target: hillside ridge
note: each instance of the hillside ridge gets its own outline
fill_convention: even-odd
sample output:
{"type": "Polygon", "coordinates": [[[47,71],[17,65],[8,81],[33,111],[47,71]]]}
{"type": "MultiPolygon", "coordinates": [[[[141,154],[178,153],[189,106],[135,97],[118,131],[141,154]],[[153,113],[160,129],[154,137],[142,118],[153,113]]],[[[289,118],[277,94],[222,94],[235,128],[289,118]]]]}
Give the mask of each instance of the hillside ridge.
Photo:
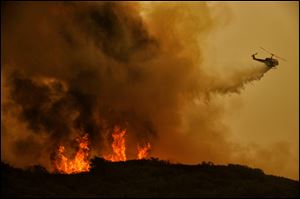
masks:
{"type": "Polygon", "coordinates": [[[235,164],[221,165],[215,165],[211,162],[202,162],[201,164],[193,165],[176,164],[154,158],[147,160],[131,160],[124,162],[109,162],[101,158],[95,157],[92,161],[92,167],[90,172],[75,174],[62,174],[48,173],[45,168],[37,165],[30,167],[25,170],[14,168],[5,163],[1,162],[2,186],[2,197],[299,197],[299,181],[292,180],[287,178],[264,174],[264,172],[260,169],[235,164]]]}

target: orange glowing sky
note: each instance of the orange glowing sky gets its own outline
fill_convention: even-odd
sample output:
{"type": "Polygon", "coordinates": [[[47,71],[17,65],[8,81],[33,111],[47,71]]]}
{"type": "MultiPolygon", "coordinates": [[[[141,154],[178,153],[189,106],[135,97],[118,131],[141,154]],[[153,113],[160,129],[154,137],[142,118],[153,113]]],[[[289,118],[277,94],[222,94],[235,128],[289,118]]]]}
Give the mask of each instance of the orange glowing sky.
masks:
{"type": "MultiPolygon", "coordinates": [[[[222,3],[212,3],[212,6],[222,5],[229,9],[230,15],[230,22],[210,36],[211,45],[207,54],[207,65],[214,66],[214,70],[225,73],[232,68],[246,67],[248,65],[253,64],[250,55],[258,51],[258,56],[263,58],[269,55],[260,49],[260,45],[287,59],[287,62],[279,60],[279,65],[277,70],[271,70],[258,82],[248,84],[240,95],[232,95],[220,100],[222,103],[226,102],[226,122],[230,127],[232,134],[232,139],[245,145],[258,145],[256,146],[270,151],[278,156],[278,160],[273,160],[266,156],[265,158],[270,164],[263,166],[267,173],[269,172],[290,177],[295,179],[299,179],[299,103],[299,56],[299,2],[226,2],[222,3]]],[[[265,163],[256,161],[255,166],[260,166],[265,163]]]]}
{"type": "MultiPolygon", "coordinates": [[[[102,78],[102,68],[97,66],[107,65],[114,68],[116,82],[96,77],[97,84],[88,78],[82,83],[74,84],[78,90],[93,94],[101,99],[100,85],[104,85],[102,92],[114,100],[104,98],[104,102],[114,107],[116,111],[125,110],[138,113],[136,117],[144,117],[152,123],[159,136],[151,138],[151,156],[188,164],[194,164],[203,161],[212,161],[217,164],[235,163],[262,169],[266,173],[299,180],[299,101],[299,2],[207,2],[134,2],[132,6],[116,7],[118,11],[124,8],[124,13],[120,12],[120,25],[115,27],[124,29],[124,34],[120,41],[125,47],[122,52],[127,55],[124,49],[131,49],[129,43],[135,40],[126,17],[139,24],[141,16],[146,30],[160,45],[152,45],[144,51],[138,50],[131,59],[143,67],[137,68],[131,64],[117,64],[116,60],[106,59],[107,55],[99,48],[89,44],[87,28],[73,29],[73,25],[79,25],[72,19],[74,13],[85,13],[89,16],[88,12],[94,5],[85,7],[76,5],[73,12],[62,12],[67,6],[58,4],[59,11],[54,4],[50,5],[34,3],[14,8],[25,11],[16,15],[7,8],[5,14],[11,17],[2,38],[5,51],[1,71],[1,88],[9,88],[4,82],[4,72],[8,73],[11,65],[24,69],[29,77],[39,74],[63,80],[70,84],[76,82],[70,80],[73,73],[73,63],[84,61],[81,69],[95,70],[102,78]],[[260,49],[261,46],[286,59],[287,63],[280,60],[276,70],[270,70],[258,81],[245,82],[239,72],[261,64],[251,59],[251,55],[258,51],[258,59],[271,56],[260,49]],[[238,77],[240,93],[234,91],[214,93],[214,81],[223,87],[222,77],[227,84],[223,88],[230,87],[232,76],[238,77]],[[60,27],[65,27],[81,45],[71,51],[68,45],[61,42],[60,27]],[[125,82],[131,68],[141,70],[141,74],[148,73],[143,80],[134,85],[125,82]],[[41,19],[39,6],[48,11],[41,19]],[[207,93],[212,94],[209,103],[204,100],[207,93]],[[200,96],[188,95],[199,89],[200,96]],[[48,40],[52,33],[58,39],[48,40]],[[63,26],[55,26],[61,19],[63,26]],[[42,47],[52,52],[38,50],[42,47]],[[155,59],[144,59],[152,55],[155,59]],[[46,67],[40,67],[39,62],[43,63],[46,67]],[[121,81],[123,87],[117,87],[121,81]],[[23,41],[22,46],[16,41],[23,41]],[[140,63],[139,55],[144,62],[140,63]],[[33,18],[37,23],[32,23],[33,18]],[[34,42],[37,38],[40,42],[34,42]]],[[[22,159],[15,155],[11,149],[14,142],[30,136],[36,136],[39,147],[46,148],[47,138],[32,132],[25,123],[18,121],[13,111],[7,111],[5,121],[6,133],[1,132],[1,150],[2,158],[21,166],[32,162],[33,156],[30,152],[22,159]]],[[[138,128],[138,121],[132,118],[131,128],[126,129],[127,134],[146,132],[138,128]]],[[[118,47],[108,41],[107,45],[119,54],[118,47]]],[[[42,154],[41,162],[49,161],[46,156],[42,154]]],[[[10,102],[6,94],[7,99],[1,98],[2,103],[10,102]]],[[[89,2],[97,4],[101,7],[100,2],[89,2]]],[[[114,118],[108,115],[105,119],[114,118]]],[[[8,90],[1,93],[7,94],[8,90]]]]}

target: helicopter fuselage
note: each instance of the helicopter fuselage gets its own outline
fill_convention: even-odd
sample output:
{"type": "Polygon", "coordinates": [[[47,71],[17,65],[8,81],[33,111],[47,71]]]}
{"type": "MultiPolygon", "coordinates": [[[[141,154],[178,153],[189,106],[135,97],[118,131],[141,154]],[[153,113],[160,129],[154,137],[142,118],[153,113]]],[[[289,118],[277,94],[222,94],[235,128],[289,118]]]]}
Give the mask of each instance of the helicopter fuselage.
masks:
{"type": "Polygon", "coordinates": [[[260,59],[255,57],[255,53],[253,56],[252,54],[252,58],[257,61],[265,63],[268,67],[274,67],[278,65],[279,64],[278,60],[271,57],[271,58],[260,59]]]}
{"type": "Polygon", "coordinates": [[[270,67],[274,67],[279,64],[278,61],[278,60],[271,58],[266,58],[265,60],[265,64],[270,67]]]}

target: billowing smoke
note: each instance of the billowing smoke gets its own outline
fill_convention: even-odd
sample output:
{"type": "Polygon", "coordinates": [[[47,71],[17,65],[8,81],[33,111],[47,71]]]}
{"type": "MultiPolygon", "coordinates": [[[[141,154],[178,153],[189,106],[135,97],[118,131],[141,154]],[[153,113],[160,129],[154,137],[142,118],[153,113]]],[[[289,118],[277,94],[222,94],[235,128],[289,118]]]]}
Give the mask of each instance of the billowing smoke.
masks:
{"type": "Polygon", "coordinates": [[[229,93],[240,93],[244,86],[246,84],[256,80],[260,80],[263,76],[270,68],[265,66],[261,66],[259,65],[252,68],[245,68],[239,71],[235,71],[235,73],[231,76],[227,77],[226,79],[222,78],[218,79],[213,85],[213,87],[209,90],[224,94],[229,93]]]}
{"type": "Polygon", "coordinates": [[[2,113],[1,149],[2,159],[19,167],[39,163],[51,169],[50,155],[59,144],[74,146],[74,138],[80,134],[88,133],[91,143],[92,155],[102,155],[110,143],[111,132],[116,124],[128,131],[128,155],[134,158],[136,143],[151,142],[153,146],[153,156],[181,161],[190,161],[192,157],[199,160],[229,161],[233,150],[226,139],[228,132],[220,120],[223,110],[221,106],[209,103],[210,97],[216,94],[239,93],[246,83],[260,79],[269,68],[259,65],[252,70],[243,65],[243,70],[235,72],[231,78],[222,78],[208,74],[205,68],[201,66],[203,59],[201,46],[207,36],[218,24],[218,19],[211,16],[209,7],[204,2],[187,4],[169,3],[157,3],[143,7],[139,3],[81,2],[53,2],[49,3],[29,2],[6,2],[1,9],[1,41],[2,113]],[[192,140],[199,136],[200,146],[193,145],[192,140]]]}

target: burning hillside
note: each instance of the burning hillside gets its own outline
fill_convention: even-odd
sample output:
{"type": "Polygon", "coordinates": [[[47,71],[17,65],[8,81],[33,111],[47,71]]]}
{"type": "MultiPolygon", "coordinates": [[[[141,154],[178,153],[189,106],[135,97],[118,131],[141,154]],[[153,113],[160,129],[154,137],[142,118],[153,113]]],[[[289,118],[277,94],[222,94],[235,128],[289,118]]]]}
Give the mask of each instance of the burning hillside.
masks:
{"type": "MultiPolygon", "coordinates": [[[[91,165],[92,167],[90,160],[91,156],[89,152],[89,145],[88,134],[83,135],[85,136],[75,139],[78,144],[77,151],[73,154],[72,158],[66,156],[65,147],[62,145],[59,146],[53,157],[53,163],[55,171],[59,173],[70,174],[90,171],[91,165]]],[[[115,127],[112,135],[113,139],[112,145],[112,153],[108,155],[104,155],[105,160],[113,162],[126,161],[126,147],[125,138],[126,130],[122,130],[118,127],[115,127]]],[[[148,143],[144,146],[139,146],[138,144],[137,151],[137,159],[141,160],[142,159],[147,159],[149,154],[151,147],[150,143],[148,143]]]]}
{"type": "Polygon", "coordinates": [[[1,64],[2,112],[2,160],[18,167],[24,167],[34,164],[42,164],[48,171],[69,174],[89,171],[91,166],[90,160],[97,155],[113,162],[124,161],[135,159],[147,159],[151,155],[165,159],[187,162],[209,159],[221,162],[236,160],[235,148],[230,145],[226,137],[221,118],[223,108],[209,102],[212,97],[229,93],[239,93],[246,83],[260,79],[269,69],[260,64],[250,70],[246,69],[233,75],[229,80],[210,75],[203,65],[203,46],[207,37],[218,25],[219,18],[214,18],[208,5],[203,2],[189,4],[173,3],[159,3],[150,5],[134,2],[14,2],[5,2],[1,9],[2,60],[1,64]]]}

